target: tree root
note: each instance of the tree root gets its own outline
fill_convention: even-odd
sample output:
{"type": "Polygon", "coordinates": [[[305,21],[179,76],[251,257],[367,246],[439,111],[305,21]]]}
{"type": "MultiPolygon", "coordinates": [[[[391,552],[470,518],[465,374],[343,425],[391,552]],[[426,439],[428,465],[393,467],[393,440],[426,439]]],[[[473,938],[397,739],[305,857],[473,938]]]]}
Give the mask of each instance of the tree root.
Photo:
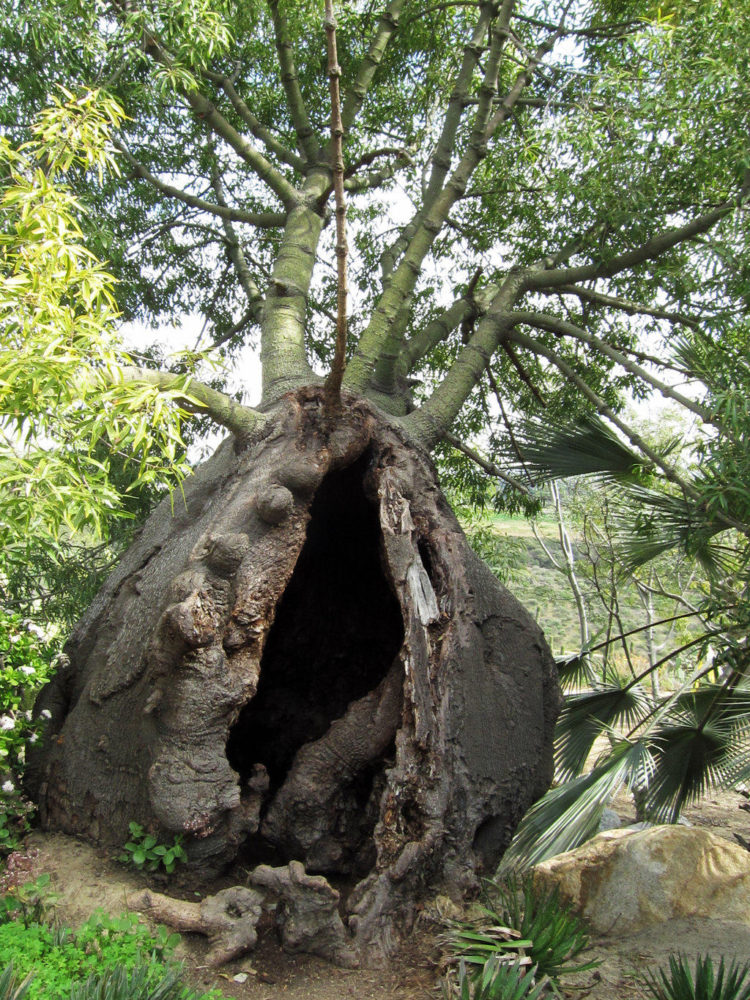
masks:
{"type": "Polygon", "coordinates": [[[284,867],[276,868],[265,865],[258,866],[250,874],[249,879],[252,884],[264,887],[280,897],[276,917],[284,949],[290,952],[304,952],[318,955],[338,965],[350,968],[359,966],[359,959],[338,912],[339,894],[322,875],[307,875],[301,862],[293,861],[284,867]]]}
{"type": "Polygon", "coordinates": [[[203,934],[209,937],[210,946],[207,961],[209,965],[217,966],[224,964],[254,948],[257,941],[256,926],[261,915],[263,895],[254,890],[239,886],[223,890],[196,903],[179,900],[147,890],[127,897],[128,908],[146,912],[152,919],[163,922],[180,931],[203,934]]]}

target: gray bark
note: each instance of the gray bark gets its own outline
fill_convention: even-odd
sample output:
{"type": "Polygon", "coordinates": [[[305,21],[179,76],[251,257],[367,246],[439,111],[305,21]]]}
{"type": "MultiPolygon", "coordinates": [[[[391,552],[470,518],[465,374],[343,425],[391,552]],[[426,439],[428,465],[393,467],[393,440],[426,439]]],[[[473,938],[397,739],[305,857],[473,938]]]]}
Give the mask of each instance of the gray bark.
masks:
{"type": "Polygon", "coordinates": [[[553,728],[560,704],[556,670],[543,636],[530,616],[475,557],[438,486],[432,462],[397,424],[362,399],[346,396],[339,424],[330,432],[322,415],[322,389],[309,387],[284,397],[252,441],[226,440],[185,486],[185,501],[158,507],[77,628],[67,646],[68,664],[43,692],[36,707],[52,713],[45,740],[29,762],[30,789],[39,803],[43,824],[113,846],[126,841],[129,821],[136,820],[165,840],[182,833],[195,877],[213,875],[242,854],[245,865],[274,857],[351,879],[342,905],[349,932],[364,961],[375,961],[409,930],[420,895],[430,892],[460,893],[493,869],[524,812],[551,782],[553,728]]]}

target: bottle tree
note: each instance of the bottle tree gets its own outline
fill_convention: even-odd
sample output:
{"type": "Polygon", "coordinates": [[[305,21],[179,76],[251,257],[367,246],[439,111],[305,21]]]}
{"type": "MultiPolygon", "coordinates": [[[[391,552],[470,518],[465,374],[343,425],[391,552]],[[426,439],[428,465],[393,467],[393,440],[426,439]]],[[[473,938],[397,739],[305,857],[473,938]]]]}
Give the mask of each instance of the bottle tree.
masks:
{"type": "Polygon", "coordinates": [[[658,392],[710,422],[711,410],[675,385],[668,338],[676,327],[722,337],[746,295],[747,77],[742,66],[749,27],[746,4],[601,2],[346,2],[194,0],[84,3],[47,0],[2,25],[5,130],[16,134],[54,83],[105,88],[127,115],[113,135],[122,175],[73,178],[94,217],[89,244],[119,279],[118,302],[124,317],[158,321],[194,312],[205,317],[203,353],[245,365],[248,347],[259,346],[263,397],[254,407],[201,380],[198,368],[130,367],[125,378],[163,391],[231,432],[216,454],[151,518],[70,638],[67,662],[39,703],[52,714],[45,743],[33,762],[31,780],[45,823],[108,843],[123,841],[130,820],[185,838],[193,867],[212,872],[238,854],[302,861],[309,871],[348,876],[353,886],[344,903],[351,931],[366,955],[385,949],[425,887],[461,889],[497,861],[523,811],[549,784],[558,686],[549,652],[535,623],[472,554],[438,486],[432,455],[475,463],[504,482],[508,504],[533,501],[501,457],[518,446],[513,423],[530,412],[552,425],[579,411],[597,412],[668,478],[678,475],[619,415],[623,391],[658,392]],[[347,341],[343,324],[344,198],[348,217],[350,314],[347,341]]]}

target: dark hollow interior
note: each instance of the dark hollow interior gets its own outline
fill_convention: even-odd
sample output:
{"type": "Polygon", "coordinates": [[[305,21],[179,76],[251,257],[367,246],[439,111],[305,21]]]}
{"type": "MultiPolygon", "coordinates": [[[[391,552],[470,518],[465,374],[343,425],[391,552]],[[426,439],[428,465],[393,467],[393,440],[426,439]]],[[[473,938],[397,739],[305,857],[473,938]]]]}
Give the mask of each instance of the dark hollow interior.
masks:
{"type": "MultiPolygon", "coordinates": [[[[366,453],[352,466],[330,473],[322,482],[313,500],[306,539],[291,579],[278,604],[262,657],[257,695],[242,709],[228,739],[227,754],[231,766],[246,780],[257,762],[265,765],[270,779],[269,800],[281,785],[299,748],[321,737],[350,704],[374,689],[386,675],[404,640],[402,614],[383,569],[380,552],[381,531],[377,509],[364,493],[363,480],[369,458],[366,453]]],[[[358,798],[366,798],[366,790],[358,789],[358,798]]]]}

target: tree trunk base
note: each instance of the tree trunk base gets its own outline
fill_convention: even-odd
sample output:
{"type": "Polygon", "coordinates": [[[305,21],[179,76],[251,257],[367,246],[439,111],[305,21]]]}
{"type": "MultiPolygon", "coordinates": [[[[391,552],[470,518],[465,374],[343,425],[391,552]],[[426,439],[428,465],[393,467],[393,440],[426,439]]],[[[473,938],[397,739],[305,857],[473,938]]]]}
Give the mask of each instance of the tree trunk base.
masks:
{"type": "Polygon", "coordinates": [[[539,629],[522,607],[475,557],[439,488],[431,461],[398,428],[363,399],[345,398],[339,423],[331,433],[324,424],[320,388],[293,393],[279,405],[262,438],[242,444],[228,439],[185,485],[185,495],[158,507],[81,622],[66,647],[69,661],[40,696],[37,712],[47,707],[52,715],[44,742],[30,760],[30,784],[45,825],[110,845],[122,845],[133,819],[167,839],[183,834],[191,868],[202,877],[217,872],[243,851],[252,861],[300,862],[309,872],[345,876],[356,885],[342,907],[355,945],[365,960],[373,961],[409,930],[418,898],[427,891],[462,892],[493,870],[526,808],[545,791],[552,777],[552,739],[560,698],[554,663],[539,629]]]}

